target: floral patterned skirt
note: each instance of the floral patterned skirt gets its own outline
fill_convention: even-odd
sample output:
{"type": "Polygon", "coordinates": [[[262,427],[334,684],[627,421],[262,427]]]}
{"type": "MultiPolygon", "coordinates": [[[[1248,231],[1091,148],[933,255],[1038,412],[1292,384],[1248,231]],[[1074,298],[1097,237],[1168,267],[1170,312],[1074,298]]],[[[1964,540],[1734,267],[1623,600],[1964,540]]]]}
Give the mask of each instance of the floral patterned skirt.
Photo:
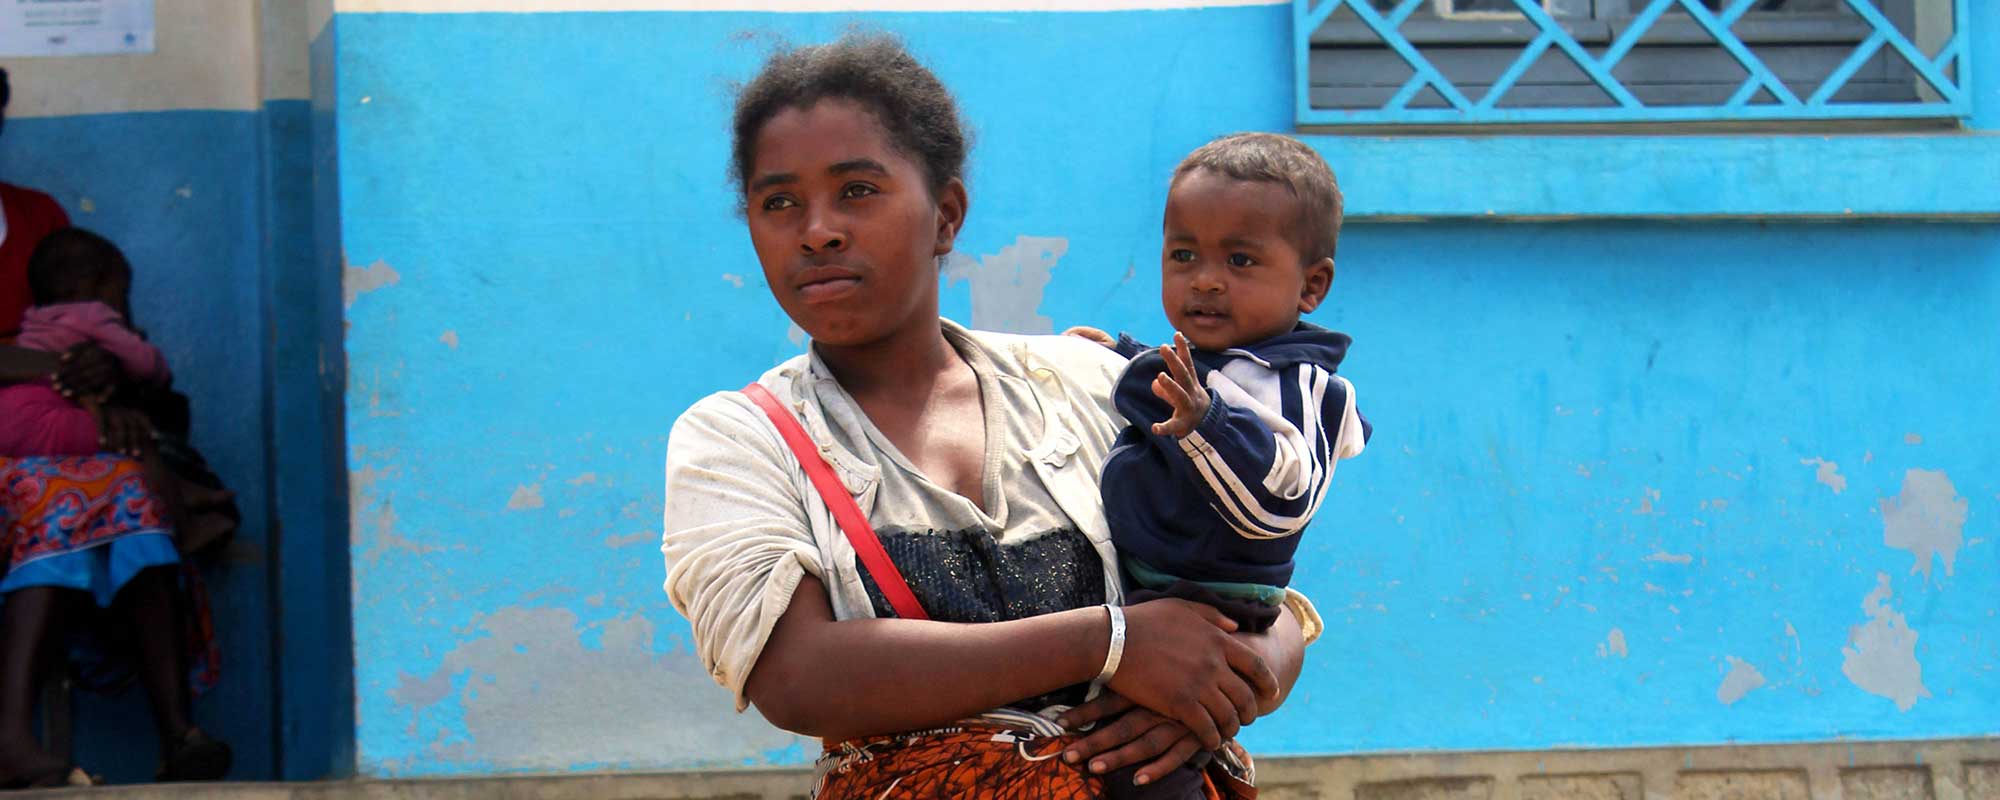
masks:
{"type": "MultiPolygon", "coordinates": [[[[818,781],[812,796],[817,800],[900,798],[971,798],[979,800],[1091,800],[1105,796],[1103,779],[1061,759],[1062,750],[1075,741],[1075,735],[1050,735],[979,722],[966,722],[942,728],[828,744],[818,762],[818,781]]],[[[1205,793],[1209,800],[1245,800],[1256,796],[1249,783],[1226,778],[1219,784],[1212,768],[1205,793]]]]}
{"type": "Polygon", "coordinates": [[[8,571],[38,560],[83,551],[124,537],[151,534],[172,534],[165,505],[147,485],[140,464],[131,459],[106,455],[89,456],[0,458],[0,545],[5,547],[8,571]]]}

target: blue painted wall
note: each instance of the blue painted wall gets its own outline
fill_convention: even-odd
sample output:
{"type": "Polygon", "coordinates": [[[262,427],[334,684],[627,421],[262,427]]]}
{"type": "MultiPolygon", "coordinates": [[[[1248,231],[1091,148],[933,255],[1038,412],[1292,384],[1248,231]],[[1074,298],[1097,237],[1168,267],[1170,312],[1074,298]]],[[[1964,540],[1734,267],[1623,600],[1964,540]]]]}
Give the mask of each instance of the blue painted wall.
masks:
{"type": "MultiPolygon", "coordinates": [[[[1298,580],[1332,623],[1288,708],[1247,735],[1259,752],[1298,753],[1955,736],[1999,733],[2000,575],[1990,510],[2000,497],[1987,396],[2000,389],[1993,348],[2000,234],[1987,224],[1829,223],[1352,224],[1344,237],[1334,298],[1314,319],[1357,336],[1348,371],[1379,430],[1370,451],[1338,476],[1339,519],[1309,531],[1298,580]],[[1907,538],[1952,544],[1956,562],[1918,561],[1907,538]]],[[[337,15],[340,242],[345,259],[346,453],[352,512],[357,760],[362,774],[396,776],[808,762],[816,746],[736,714],[699,667],[659,585],[660,466],[669,424],[695,398],[741,384],[801,347],[765,290],[724,177],[728,83],[749,76],[771,41],[832,39],[857,17],[726,13],[337,15]]],[[[1271,7],[1119,13],[866,15],[861,22],[903,34],[957,93],[976,132],[970,222],[945,279],[946,313],[979,327],[1046,331],[1081,322],[1164,337],[1155,264],[1165,178],[1180,155],[1219,132],[1290,128],[1289,8],[1271,7]]],[[[1534,187],[1493,186],[1470,150],[1318,138],[1360,209],[1386,216],[1425,211],[1369,198],[1397,177],[1429,187],[1407,197],[1501,194],[1533,207],[1534,187]]],[[[1555,167],[1542,188],[1591,196],[1628,175],[1555,167]]],[[[1523,156],[1493,166],[1503,175],[1540,175],[1523,156]]]]}

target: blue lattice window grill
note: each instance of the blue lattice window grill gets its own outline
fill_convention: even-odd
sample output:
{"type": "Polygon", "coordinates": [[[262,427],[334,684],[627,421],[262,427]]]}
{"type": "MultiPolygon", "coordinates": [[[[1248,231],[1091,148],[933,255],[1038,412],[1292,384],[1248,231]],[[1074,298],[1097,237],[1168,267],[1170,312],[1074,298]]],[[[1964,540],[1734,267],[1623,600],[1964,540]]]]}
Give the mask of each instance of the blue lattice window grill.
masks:
{"type": "Polygon", "coordinates": [[[1968,0],[1293,0],[1297,119],[1305,126],[1386,125],[1791,122],[1834,120],[1954,120],[1971,115],[1966,21],[1968,0]]]}

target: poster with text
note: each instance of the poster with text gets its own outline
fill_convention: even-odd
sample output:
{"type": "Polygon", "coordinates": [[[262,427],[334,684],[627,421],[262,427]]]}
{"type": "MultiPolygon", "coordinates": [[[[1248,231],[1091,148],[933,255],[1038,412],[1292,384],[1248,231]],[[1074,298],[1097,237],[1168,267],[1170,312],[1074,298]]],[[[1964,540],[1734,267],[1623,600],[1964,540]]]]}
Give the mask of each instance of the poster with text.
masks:
{"type": "Polygon", "coordinates": [[[57,56],[150,53],[154,48],[154,0],[0,0],[0,56],[57,56]]]}

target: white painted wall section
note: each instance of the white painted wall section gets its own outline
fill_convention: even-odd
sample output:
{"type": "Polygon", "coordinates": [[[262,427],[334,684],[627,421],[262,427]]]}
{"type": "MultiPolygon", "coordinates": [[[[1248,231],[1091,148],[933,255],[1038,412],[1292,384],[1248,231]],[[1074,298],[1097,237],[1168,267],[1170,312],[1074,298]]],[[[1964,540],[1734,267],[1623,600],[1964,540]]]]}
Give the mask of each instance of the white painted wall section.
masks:
{"type": "MultiPolygon", "coordinates": [[[[310,6],[295,0],[173,0],[156,5],[156,51],[149,54],[106,56],[10,58],[0,61],[10,74],[14,94],[6,114],[12,118],[55,117],[94,114],[181,110],[258,110],[266,100],[306,99],[310,90],[308,36],[313,30],[310,6]]],[[[330,10],[331,0],[320,0],[330,10]]]]}
{"type": "Polygon", "coordinates": [[[1283,0],[334,0],[338,13],[497,13],[659,11],[852,12],[1088,12],[1284,5],[1283,0]]]}

